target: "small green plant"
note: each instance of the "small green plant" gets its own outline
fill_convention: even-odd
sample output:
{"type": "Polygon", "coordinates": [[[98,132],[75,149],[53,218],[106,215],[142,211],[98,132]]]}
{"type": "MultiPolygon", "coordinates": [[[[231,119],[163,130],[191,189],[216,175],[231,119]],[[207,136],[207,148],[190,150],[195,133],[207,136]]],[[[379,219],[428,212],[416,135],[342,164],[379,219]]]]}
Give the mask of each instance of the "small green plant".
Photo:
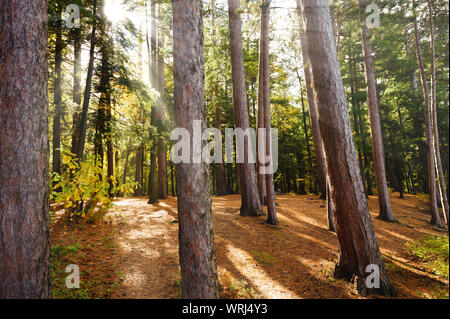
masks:
{"type": "MultiPolygon", "coordinates": [[[[63,203],[69,222],[75,221],[76,222],[85,217],[94,210],[98,203],[101,203],[101,209],[107,209],[111,207],[111,200],[109,194],[131,192],[136,183],[118,185],[115,177],[111,175],[110,182],[103,177],[103,169],[99,163],[91,156],[81,163],[76,159],[75,155],[65,151],[62,156],[63,166],[64,169],[61,175],[57,174],[52,174],[52,182],[53,188],[51,194],[51,199],[59,203],[63,203]],[[110,183],[113,188],[110,193],[110,183]]],[[[92,217],[87,222],[94,223],[97,217],[92,217]]]]}
{"type": "Polygon", "coordinates": [[[436,236],[428,236],[425,238],[420,240],[416,240],[411,243],[406,243],[406,246],[410,252],[412,254],[422,261],[426,269],[430,271],[434,274],[442,277],[449,278],[449,239],[444,237],[436,236]]]}

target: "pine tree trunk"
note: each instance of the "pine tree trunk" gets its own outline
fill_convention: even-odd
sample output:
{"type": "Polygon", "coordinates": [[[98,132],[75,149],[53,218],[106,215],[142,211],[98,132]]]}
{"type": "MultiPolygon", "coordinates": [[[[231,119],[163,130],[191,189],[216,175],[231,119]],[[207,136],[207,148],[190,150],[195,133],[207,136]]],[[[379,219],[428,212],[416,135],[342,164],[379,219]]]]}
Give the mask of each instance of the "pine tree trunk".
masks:
{"type": "MultiPolygon", "coordinates": [[[[160,93],[158,109],[158,128],[161,134],[166,130],[165,107],[165,85],[164,62],[164,56],[162,52],[164,45],[164,36],[163,32],[159,32],[158,35],[157,74],[158,91],[160,93]]],[[[158,199],[165,199],[168,197],[167,180],[167,153],[165,139],[160,136],[158,143],[158,199]]],[[[158,4],[159,16],[160,18],[162,16],[163,12],[161,3],[158,4]]]]}
{"type": "MultiPolygon", "coordinates": [[[[317,172],[319,183],[319,191],[321,199],[325,199],[327,190],[326,187],[326,167],[325,154],[324,154],[322,138],[320,132],[317,110],[317,107],[312,86],[309,58],[307,54],[307,47],[306,36],[302,28],[302,24],[300,21],[300,27],[301,31],[300,35],[300,39],[302,51],[302,56],[307,96],[310,115],[311,127],[316,158],[317,172]]],[[[300,0],[297,0],[297,8],[300,8],[300,0]]],[[[299,17],[301,13],[298,9],[299,17]]]]}
{"type": "MultiPolygon", "coordinates": [[[[150,8],[151,20],[151,52],[148,53],[151,55],[150,72],[149,71],[150,78],[150,82],[153,89],[157,90],[157,34],[156,5],[156,0],[152,0],[150,8]]],[[[157,151],[158,145],[157,133],[156,136],[152,136],[153,143],[150,152],[150,162],[151,160],[149,175],[148,195],[149,197],[148,204],[158,203],[158,179],[157,162],[158,152],[157,151]]],[[[157,128],[157,106],[153,105],[151,108],[151,125],[153,128],[157,128]]]]}
{"type": "Polygon", "coordinates": [[[73,51],[74,56],[73,61],[74,65],[73,74],[73,101],[77,108],[73,114],[73,127],[71,149],[71,153],[76,155],[78,144],[78,137],[77,130],[79,123],[79,109],[81,105],[81,49],[82,43],[81,36],[81,32],[80,28],[74,28],[73,33],[73,51]]]}
{"type": "MultiPolygon", "coordinates": [[[[216,164],[217,168],[217,195],[221,196],[227,194],[227,191],[225,179],[225,172],[224,163],[222,162],[216,164]]],[[[216,74],[216,85],[214,86],[215,110],[215,125],[218,130],[222,131],[221,126],[222,126],[221,119],[221,115],[220,104],[218,100],[219,75],[218,70],[215,70],[216,74]]],[[[216,11],[215,0],[211,0],[212,16],[212,21],[213,43],[213,50],[216,50],[217,46],[217,33],[215,20],[216,16],[216,11]]],[[[216,57],[216,52],[214,52],[214,53],[216,57]]]]}
{"type": "MultiPolygon", "coordinates": [[[[263,68],[264,70],[263,52],[264,40],[263,42],[264,34],[263,25],[263,20],[261,20],[261,28],[259,53],[259,61],[258,84],[258,97],[257,101],[258,107],[257,123],[258,131],[258,139],[257,141],[258,145],[258,149],[260,148],[259,143],[259,129],[264,128],[264,102],[263,104],[264,96],[264,75],[263,68]]],[[[267,205],[267,199],[266,180],[264,175],[259,172],[261,166],[259,158],[259,152],[256,153],[258,158],[257,163],[257,183],[260,199],[262,205],[267,205]]]]}
{"type": "MultiPolygon", "coordinates": [[[[386,179],[385,158],[383,141],[377,94],[374,64],[372,47],[370,41],[370,35],[369,30],[365,23],[365,16],[362,12],[361,30],[364,61],[367,88],[367,92],[370,120],[373,158],[375,176],[377,187],[380,212],[378,217],[384,221],[393,222],[395,219],[392,210],[387,185],[386,179]]],[[[366,5],[366,0],[359,0],[359,6],[361,11],[365,13],[366,5]]]]}
{"type": "Polygon", "coordinates": [[[443,172],[440,149],[438,120],[437,109],[436,86],[436,63],[435,40],[435,34],[433,6],[432,0],[428,0],[429,19],[431,43],[430,42],[431,56],[431,106],[432,120],[434,144],[434,154],[436,165],[437,176],[438,180],[439,192],[441,199],[444,212],[444,217],[449,224],[449,207],[446,188],[445,181],[445,177],[443,172]]]}
{"type": "Polygon", "coordinates": [[[55,67],[54,90],[54,99],[53,103],[55,108],[53,119],[53,138],[52,145],[53,149],[52,156],[52,173],[61,174],[61,123],[62,101],[62,89],[61,85],[62,79],[61,69],[62,63],[62,51],[63,47],[62,40],[62,3],[58,2],[58,13],[56,24],[55,56],[55,67]]]}
{"type": "Polygon", "coordinates": [[[425,122],[425,128],[427,143],[428,173],[428,183],[430,196],[431,214],[431,224],[440,227],[442,226],[436,199],[437,198],[434,155],[434,144],[432,124],[432,117],[430,103],[430,98],[423,60],[420,43],[420,39],[418,27],[417,18],[414,16],[414,33],[416,45],[416,55],[418,63],[424,100],[425,122]]]}
{"type": "MultiPolygon", "coordinates": [[[[89,57],[88,69],[87,73],[83,104],[82,111],[79,121],[77,129],[77,134],[78,138],[76,155],[78,160],[83,160],[83,158],[85,143],[87,127],[87,116],[90,100],[92,84],[92,80],[94,69],[95,52],[96,38],[96,24],[94,21],[92,28],[90,48],[89,57]]],[[[97,0],[94,0],[93,9],[94,17],[97,13],[97,0]]]]}
{"type": "Polygon", "coordinates": [[[358,173],[358,165],[346,103],[345,93],[339,67],[336,50],[334,43],[332,27],[327,0],[302,0],[302,15],[306,31],[307,42],[312,72],[313,86],[317,99],[320,130],[323,140],[326,155],[328,172],[336,221],[337,233],[340,255],[335,271],[335,277],[351,280],[356,275],[358,291],[363,295],[372,292],[387,295],[392,293],[392,287],[384,266],[373,228],[366,199],[364,193],[362,178],[358,173]],[[368,275],[365,270],[371,264],[378,266],[380,271],[380,289],[366,287],[365,281],[368,275]]]}
{"type": "MultiPolygon", "coordinates": [[[[188,299],[195,299],[218,298],[218,279],[214,248],[214,241],[212,227],[210,189],[210,174],[206,163],[192,163],[193,156],[191,153],[191,163],[184,163],[176,164],[179,225],[179,250],[180,260],[182,297],[188,299]]],[[[173,12],[174,98],[174,108],[176,127],[188,129],[192,137],[193,131],[193,120],[200,120],[204,129],[206,125],[206,115],[204,91],[204,64],[203,39],[202,0],[172,0],[173,12]]]]}
{"type": "Polygon", "coordinates": [[[22,299],[51,298],[51,289],[49,227],[49,151],[48,128],[48,106],[47,85],[48,81],[47,58],[47,41],[48,5],[46,0],[25,1],[19,0],[9,0],[0,3],[0,151],[0,299],[13,298],[22,299]]]}
{"type": "MultiPolygon", "coordinates": [[[[263,74],[260,78],[263,82],[262,99],[264,119],[264,126],[266,134],[265,137],[265,145],[266,155],[268,155],[270,159],[269,165],[273,166],[272,156],[271,129],[270,91],[270,56],[269,49],[270,33],[269,28],[270,24],[270,8],[271,0],[261,0],[261,5],[262,9],[261,16],[261,49],[260,54],[262,62],[260,65],[263,69],[259,72],[263,74]]],[[[273,180],[273,173],[268,172],[264,175],[265,179],[267,200],[268,215],[267,222],[272,225],[278,225],[278,220],[276,212],[274,183],[273,180]]]]}
{"type": "MultiPolygon", "coordinates": [[[[232,77],[234,108],[235,126],[245,131],[249,128],[249,122],[247,102],[245,87],[245,78],[243,56],[241,22],[239,13],[240,7],[240,0],[228,0],[229,8],[230,43],[231,53],[232,77]]],[[[263,214],[259,195],[256,183],[255,167],[254,164],[248,162],[248,150],[247,146],[250,141],[246,140],[243,151],[244,155],[244,163],[237,163],[240,179],[242,202],[240,212],[241,216],[259,216],[263,214]]]]}

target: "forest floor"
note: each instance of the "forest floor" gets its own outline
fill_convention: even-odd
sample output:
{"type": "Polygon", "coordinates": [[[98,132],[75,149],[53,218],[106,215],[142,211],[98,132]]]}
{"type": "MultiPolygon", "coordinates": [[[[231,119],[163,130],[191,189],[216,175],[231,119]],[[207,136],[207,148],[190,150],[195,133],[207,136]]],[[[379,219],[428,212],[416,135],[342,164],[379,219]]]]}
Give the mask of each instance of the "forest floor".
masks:
{"type": "MultiPolygon", "coordinates": [[[[108,212],[98,212],[76,227],[66,225],[62,211],[56,212],[52,220],[51,232],[54,297],[59,298],[180,298],[180,273],[178,261],[178,230],[176,197],[170,197],[156,205],[148,205],[146,197],[134,198],[118,198],[108,212]],[[65,266],[72,263],[79,265],[81,272],[81,288],[75,292],[66,290],[65,284],[65,266]]],[[[213,198],[213,224],[216,254],[222,298],[362,298],[351,283],[333,278],[332,273],[338,255],[336,234],[327,230],[325,202],[312,195],[277,195],[280,226],[274,227],[267,224],[264,217],[243,217],[239,216],[240,198],[239,194],[213,198]]],[[[446,276],[438,276],[407,248],[407,243],[433,236],[447,237],[446,231],[430,226],[429,204],[417,196],[405,195],[405,199],[399,199],[398,193],[391,196],[393,211],[399,222],[387,223],[376,218],[378,205],[376,197],[369,197],[370,211],[386,268],[397,293],[396,298],[449,298],[448,271],[446,276]]]]}

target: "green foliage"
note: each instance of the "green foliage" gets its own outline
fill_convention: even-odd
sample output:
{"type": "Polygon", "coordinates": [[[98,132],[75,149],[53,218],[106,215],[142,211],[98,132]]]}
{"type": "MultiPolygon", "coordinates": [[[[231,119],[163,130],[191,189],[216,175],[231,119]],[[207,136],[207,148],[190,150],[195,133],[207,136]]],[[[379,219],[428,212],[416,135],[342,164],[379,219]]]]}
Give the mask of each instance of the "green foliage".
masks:
{"type": "MultiPolygon", "coordinates": [[[[51,199],[60,203],[64,203],[64,207],[70,220],[75,215],[78,219],[86,216],[93,211],[97,203],[101,203],[101,208],[104,209],[111,207],[111,200],[109,194],[110,183],[103,178],[103,167],[91,157],[80,163],[76,160],[74,154],[66,153],[62,155],[63,166],[65,169],[62,175],[56,174],[52,175],[53,189],[51,193],[51,199]],[[89,201],[85,206],[84,201],[89,201]]],[[[111,176],[112,194],[119,192],[123,193],[132,191],[135,183],[119,185],[113,175],[111,176]]]]}
{"type": "Polygon", "coordinates": [[[417,240],[411,243],[406,243],[407,248],[413,255],[417,257],[423,262],[425,267],[430,271],[435,274],[442,277],[449,278],[449,239],[444,237],[434,236],[427,236],[425,239],[417,240]]]}

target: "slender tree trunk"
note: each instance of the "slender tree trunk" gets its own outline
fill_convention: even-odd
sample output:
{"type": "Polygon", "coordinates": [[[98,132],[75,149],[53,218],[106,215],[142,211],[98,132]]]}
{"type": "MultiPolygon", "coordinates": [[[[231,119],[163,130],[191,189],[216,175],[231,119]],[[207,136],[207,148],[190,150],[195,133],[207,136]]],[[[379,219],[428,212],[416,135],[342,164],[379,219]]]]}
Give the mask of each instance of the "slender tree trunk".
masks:
{"type": "MultiPolygon", "coordinates": [[[[218,130],[222,131],[221,126],[222,126],[221,117],[221,113],[220,104],[218,100],[219,76],[218,70],[214,70],[216,74],[214,90],[215,106],[215,125],[218,130]]],[[[226,195],[227,191],[225,179],[225,172],[224,163],[222,162],[216,164],[217,168],[217,193],[219,196],[226,195]]],[[[215,23],[216,15],[216,9],[215,0],[211,0],[212,15],[212,22],[213,44],[214,56],[216,56],[217,44],[217,38],[216,21],[215,23]]]]}
{"type": "Polygon", "coordinates": [[[423,95],[424,99],[425,121],[425,127],[427,143],[428,173],[428,183],[430,195],[431,215],[431,224],[440,227],[442,226],[436,199],[437,197],[435,172],[434,149],[434,144],[432,124],[432,117],[430,103],[430,98],[423,60],[420,43],[420,37],[418,27],[417,18],[414,16],[414,33],[416,45],[416,53],[420,74],[423,95]]]}
{"type": "MultiPolygon", "coordinates": [[[[316,182],[315,181],[315,175],[312,162],[311,150],[309,140],[308,128],[307,127],[306,112],[305,108],[304,103],[303,91],[301,91],[301,100],[302,112],[303,126],[303,130],[305,135],[306,145],[308,157],[308,162],[309,172],[311,176],[312,180],[311,186],[315,186],[316,182]]],[[[301,87],[301,79],[297,73],[300,85],[301,87]]],[[[310,189],[310,191],[316,191],[311,189],[310,189]]]]}
{"type": "MultiPolygon", "coordinates": [[[[373,159],[375,176],[377,187],[380,212],[378,217],[385,221],[391,222],[395,221],[391,206],[386,179],[385,158],[380,116],[379,111],[373,55],[373,51],[370,41],[370,33],[368,28],[365,23],[365,15],[362,14],[361,29],[364,60],[367,89],[368,104],[369,108],[373,159]]],[[[359,6],[363,13],[365,12],[366,6],[366,0],[359,0],[359,6]]]]}
{"type": "MultiPolygon", "coordinates": [[[[148,53],[151,54],[150,73],[149,71],[150,78],[150,82],[153,89],[157,90],[157,75],[156,77],[157,69],[157,31],[156,8],[156,0],[152,0],[150,8],[151,16],[151,52],[148,53]]],[[[157,159],[157,154],[158,140],[157,136],[152,136],[153,144],[151,150],[151,161],[149,175],[149,179],[148,195],[149,197],[148,204],[153,204],[158,202],[158,182],[157,159]]],[[[151,125],[153,128],[157,128],[157,106],[153,105],[151,109],[151,125]]]]}
{"type": "Polygon", "coordinates": [[[143,187],[142,182],[143,178],[142,173],[143,160],[142,162],[143,152],[143,148],[142,144],[137,147],[135,158],[135,183],[137,183],[137,185],[134,191],[134,196],[142,196],[143,192],[143,187]]]}
{"type": "MultiPolygon", "coordinates": [[[[88,69],[87,73],[83,104],[82,111],[78,125],[77,132],[78,139],[76,156],[79,161],[83,160],[83,156],[85,144],[86,135],[87,127],[87,116],[90,100],[91,91],[92,85],[92,78],[94,70],[95,51],[96,39],[96,23],[94,23],[92,28],[90,48],[89,57],[88,69]]],[[[97,13],[97,0],[94,0],[93,11],[94,17],[97,13]]]]}
{"type": "Polygon", "coordinates": [[[327,177],[327,191],[326,189],[327,212],[328,230],[335,232],[336,232],[335,220],[334,219],[333,205],[331,193],[331,189],[330,182],[327,177]]]}
{"type": "Polygon", "coordinates": [[[439,194],[441,199],[444,212],[444,218],[448,224],[449,222],[449,207],[444,175],[442,165],[440,149],[439,136],[436,91],[436,63],[435,40],[435,35],[433,2],[432,0],[428,0],[429,21],[431,42],[430,41],[431,59],[431,108],[433,132],[434,144],[434,152],[439,190],[439,194]]]}
{"type": "MultiPolygon", "coordinates": [[[[260,148],[259,141],[259,129],[263,128],[265,127],[264,118],[264,71],[263,73],[264,65],[264,57],[263,53],[264,39],[263,21],[261,19],[261,32],[260,36],[259,59],[258,87],[258,96],[257,100],[258,106],[257,125],[258,131],[258,139],[257,141],[258,145],[258,149],[260,148]]],[[[267,205],[267,201],[266,180],[264,175],[259,172],[261,166],[259,156],[259,152],[257,152],[258,159],[257,162],[257,178],[258,188],[260,199],[262,205],[267,205]]]]}
{"type": "MultiPolygon", "coordinates": [[[[249,122],[246,93],[245,88],[245,78],[243,56],[241,22],[239,13],[240,7],[240,0],[228,0],[229,8],[230,43],[231,51],[232,78],[233,88],[234,114],[236,128],[240,128],[245,132],[249,127],[249,122]]],[[[248,162],[248,146],[251,141],[246,139],[243,152],[244,154],[244,163],[238,163],[241,187],[242,201],[240,212],[241,216],[261,216],[263,212],[257,187],[256,182],[255,168],[253,164],[248,162]]]]}
{"type": "Polygon", "coordinates": [[[76,155],[78,144],[78,137],[77,130],[79,123],[79,114],[81,103],[81,47],[82,45],[81,32],[80,28],[74,28],[73,33],[73,47],[74,57],[73,61],[74,65],[73,74],[73,101],[77,108],[73,115],[73,127],[71,149],[71,153],[76,155]]]}
{"type": "MultiPolygon", "coordinates": [[[[307,45],[306,36],[302,28],[302,24],[300,21],[300,28],[301,30],[300,39],[302,51],[302,56],[305,79],[307,97],[310,114],[311,127],[316,158],[317,172],[319,184],[320,199],[326,199],[326,165],[325,156],[322,139],[320,132],[317,109],[317,107],[312,86],[310,66],[309,58],[307,54],[307,45]]],[[[297,5],[300,9],[300,0],[297,0],[297,5]]],[[[301,12],[299,10],[299,17],[301,16],[301,12]]],[[[301,81],[300,77],[298,81],[301,81]]]]}
{"type": "Polygon", "coordinates": [[[122,178],[122,183],[124,186],[127,182],[127,173],[129,162],[129,156],[131,149],[130,145],[128,142],[125,156],[125,160],[123,173],[122,178]]]}
{"type": "MultiPolygon", "coordinates": [[[[165,85],[164,62],[164,56],[162,51],[164,47],[164,36],[163,32],[158,32],[157,75],[158,90],[160,94],[158,109],[158,128],[162,133],[166,130],[165,107],[165,85]]],[[[168,197],[167,182],[167,154],[166,145],[164,137],[160,137],[158,143],[158,199],[165,199],[168,197]]],[[[163,12],[161,2],[158,6],[159,13],[159,17],[162,17],[163,12]]]]}
{"type": "MultiPolygon", "coordinates": [[[[264,118],[265,138],[265,148],[266,154],[270,159],[270,163],[267,164],[273,171],[273,160],[271,136],[271,121],[270,98],[270,44],[269,46],[270,36],[269,26],[270,20],[270,8],[271,0],[261,0],[261,44],[260,48],[261,64],[260,75],[262,72],[262,77],[259,78],[263,81],[262,92],[262,101],[264,118]]],[[[267,222],[272,225],[278,225],[278,220],[276,212],[274,183],[273,180],[273,172],[269,172],[266,168],[264,177],[265,179],[267,202],[268,214],[267,222]]]]}
{"type": "Polygon", "coordinates": [[[302,15],[306,31],[308,50],[311,66],[314,91],[316,95],[318,108],[320,129],[323,140],[326,155],[328,175],[332,192],[332,198],[336,220],[337,233],[340,255],[335,271],[335,277],[349,279],[357,275],[357,284],[358,290],[362,295],[373,292],[390,296],[393,290],[388,276],[385,270],[373,228],[363,187],[361,176],[355,173],[359,170],[346,103],[345,95],[334,43],[332,27],[327,0],[302,0],[302,15]],[[379,270],[379,288],[366,287],[366,279],[369,273],[365,271],[368,265],[376,265],[379,270]]]}
{"type": "MultiPolygon", "coordinates": [[[[177,183],[179,226],[179,245],[182,297],[188,299],[194,299],[217,298],[219,286],[215,256],[211,214],[210,183],[210,174],[206,163],[192,163],[193,155],[191,154],[191,163],[183,163],[177,164],[177,183]]],[[[172,0],[173,9],[174,97],[175,101],[174,106],[175,119],[177,127],[186,128],[193,135],[193,120],[200,120],[204,129],[206,125],[206,116],[204,92],[204,64],[203,39],[202,0],[172,0]]]]}
{"type": "Polygon", "coordinates": [[[25,1],[19,0],[9,0],[0,3],[0,138],[0,299],[18,299],[51,298],[51,289],[49,227],[49,181],[48,101],[47,90],[48,77],[47,62],[47,45],[48,5],[46,0],[25,1]]]}
{"type": "Polygon", "coordinates": [[[53,121],[53,140],[52,147],[53,145],[52,160],[52,172],[61,175],[61,124],[62,102],[62,89],[61,85],[62,77],[61,71],[62,61],[62,52],[63,48],[62,39],[62,4],[60,1],[58,4],[58,13],[56,24],[55,58],[55,67],[54,90],[54,100],[53,102],[55,107],[53,121]]]}

